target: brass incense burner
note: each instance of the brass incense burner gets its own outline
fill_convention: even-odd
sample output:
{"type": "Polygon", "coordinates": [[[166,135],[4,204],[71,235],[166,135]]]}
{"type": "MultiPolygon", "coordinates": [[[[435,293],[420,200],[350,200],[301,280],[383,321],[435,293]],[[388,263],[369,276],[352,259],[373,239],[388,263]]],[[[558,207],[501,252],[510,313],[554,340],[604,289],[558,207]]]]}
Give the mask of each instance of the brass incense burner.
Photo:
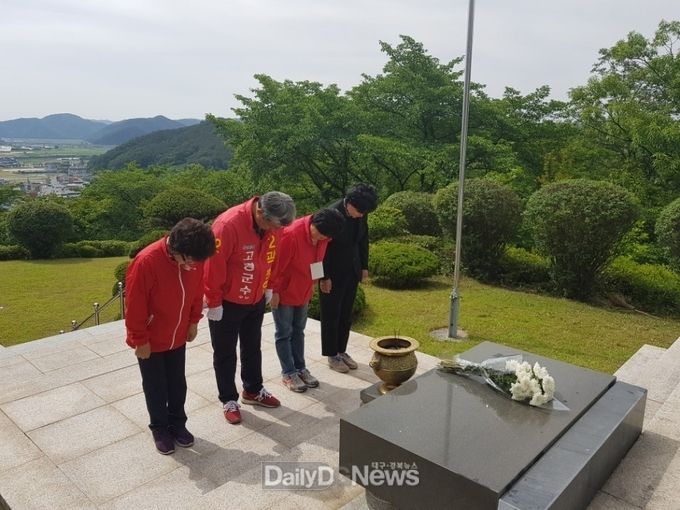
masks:
{"type": "Polygon", "coordinates": [[[419,347],[419,342],[413,338],[401,336],[385,336],[372,339],[369,344],[374,353],[369,363],[374,372],[383,382],[379,389],[381,394],[387,393],[407,380],[415,373],[417,366],[417,360],[415,352],[419,347]]]}

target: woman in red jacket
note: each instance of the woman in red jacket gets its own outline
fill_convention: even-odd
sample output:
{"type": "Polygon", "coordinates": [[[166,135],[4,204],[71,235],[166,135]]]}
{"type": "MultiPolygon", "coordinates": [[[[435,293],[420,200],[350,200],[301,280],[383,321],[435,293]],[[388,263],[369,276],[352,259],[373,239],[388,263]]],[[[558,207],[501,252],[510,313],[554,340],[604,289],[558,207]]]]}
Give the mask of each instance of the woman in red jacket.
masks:
{"type": "Polygon", "coordinates": [[[312,296],[314,282],[323,276],[323,260],[329,240],[337,235],[342,231],[345,221],[341,213],[334,209],[324,209],[312,215],[298,219],[283,230],[280,246],[280,251],[276,261],[271,287],[273,292],[271,305],[276,328],[275,336],[277,353],[281,364],[284,385],[294,392],[303,392],[309,387],[315,387],[319,384],[306,367],[304,356],[304,330],[306,325],[308,305],[312,296]]]}
{"type": "Polygon", "coordinates": [[[186,342],[190,342],[197,336],[197,324],[201,318],[203,291],[202,283],[203,271],[203,262],[215,252],[215,239],[209,226],[198,220],[186,218],[177,223],[168,236],[151,244],[138,253],[127,270],[125,291],[126,297],[126,314],[127,344],[135,349],[142,377],[142,383],[153,436],[157,450],[164,455],[173,453],[175,443],[182,447],[192,446],[195,438],[185,427],[187,419],[184,409],[186,396],[185,361],[186,342]]]}

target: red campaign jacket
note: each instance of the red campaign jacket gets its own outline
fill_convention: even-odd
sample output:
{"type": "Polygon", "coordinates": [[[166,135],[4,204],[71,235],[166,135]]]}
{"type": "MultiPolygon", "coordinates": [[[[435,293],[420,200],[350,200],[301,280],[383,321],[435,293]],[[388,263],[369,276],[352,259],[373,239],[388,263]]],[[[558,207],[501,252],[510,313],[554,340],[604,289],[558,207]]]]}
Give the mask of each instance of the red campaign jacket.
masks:
{"type": "Polygon", "coordinates": [[[247,305],[256,304],[263,298],[264,290],[268,287],[280,234],[271,230],[266,231],[261,239],[255,231],[251,205],[260,197],[255,197],[242,204],[234,206],[223,213],[213,222],[212,229],[216,239],[216,254],[205,262],[204,281],[204,291],[208,307],[213,308],[222,305],[222,301],[247,305]]]}
{"type": "Polygon", "coordinates": [[[301,306],[309,303],[313,293],[313,281],[311,277],[310,264],[323,261],[329,240],[322,240],[313,245],[310,233],[311,215],[296,220],[289,226],[284,228],[281,237],[279,252],[274,269],[274,275],[270,286],[274,293],[278,293],[280,297],[280,304],[290,306],[301,306]]]}
{"type": "Polygon", "coordinates": [[[150,342],[152,352],[162,352],[178,348],[185,344],[189,325],[199,322],[202,316],[202,291],[203,263],[195,263],[191,270],[182,269],[167,250],[167,236],[148,246],[138,253],[127,270],[125,291],[126,303],[125,323],[127,331],[126,343],[133,348],[150,342]]]}

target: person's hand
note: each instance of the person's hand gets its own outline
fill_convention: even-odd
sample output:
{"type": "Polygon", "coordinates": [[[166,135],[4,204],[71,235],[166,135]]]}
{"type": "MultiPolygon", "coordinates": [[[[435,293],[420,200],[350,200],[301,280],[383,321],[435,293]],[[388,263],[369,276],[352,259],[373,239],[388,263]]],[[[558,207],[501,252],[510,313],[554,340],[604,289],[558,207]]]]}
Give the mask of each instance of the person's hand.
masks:
{"type": "Polygon", "coordinates": [[[269,304],[271,302],[273,294],[273,290],[271,289],[265,289],[264,293],[265,301],[265,305],[269,304]]]}
{"type": "Polygon", "coordinates": [[[196,338],[197,334],[197,328],[198,324],[196,323],[192,323],[194,324],[190,324],[188,328],[186,342],[191,342],[196,338]]]}
{"type": "Polygon", "coordinates": [[[135,348],[135,355],[140,359],[147,359],[150,357],[151,353],[151,348],[150,343],[145,343],[147,344],[140,345],[135,348]]]}
{"type": "Polygon", "coordinates": [[[280,295],[277,293],[273,293],[272,296],[270,303],[271,309],[274,310],[278,308],[280,301],[280,295]]]}
{"type": "Polygon", "coordinates": [[[361,276],[361,281],[362,283],[367,281],[369,276],[368,270],[363,268],[361,276]]]}
{"type": "Polygon", "coordinates": [[[223,308],[220,304],[220,306],[211,308],[209,308],[207,313],[206,315],[208,319],[208,320],[215,321],[219,321],[222,319],[223,313],[223,308]]]}
{"type": "Polygon", "coordinates": [[[332,282],[330,278],[326,279],[322,279],[319,284],[320,291],[327,294],[331,292],[332,288],[332,282]]]}

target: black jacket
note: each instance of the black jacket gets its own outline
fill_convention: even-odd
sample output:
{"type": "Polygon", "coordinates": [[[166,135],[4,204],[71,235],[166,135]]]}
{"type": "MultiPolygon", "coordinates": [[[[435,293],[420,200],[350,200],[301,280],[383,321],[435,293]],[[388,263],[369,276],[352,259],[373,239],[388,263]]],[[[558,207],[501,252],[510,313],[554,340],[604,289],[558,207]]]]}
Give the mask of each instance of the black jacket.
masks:
{"type": "Polygon", "coordinates": [[[341,212],[346,221],[342,232],[329,243],[323,263],[324,269],[324,279],[331,278],[331,281],[337,278],[356,278],[357,282],[361,280],[362,270],[368,269],[368,235],[367,214],[360,218],[352,218],[347,214],[343,198],[328,207],[334,208],[341,212]]]}

